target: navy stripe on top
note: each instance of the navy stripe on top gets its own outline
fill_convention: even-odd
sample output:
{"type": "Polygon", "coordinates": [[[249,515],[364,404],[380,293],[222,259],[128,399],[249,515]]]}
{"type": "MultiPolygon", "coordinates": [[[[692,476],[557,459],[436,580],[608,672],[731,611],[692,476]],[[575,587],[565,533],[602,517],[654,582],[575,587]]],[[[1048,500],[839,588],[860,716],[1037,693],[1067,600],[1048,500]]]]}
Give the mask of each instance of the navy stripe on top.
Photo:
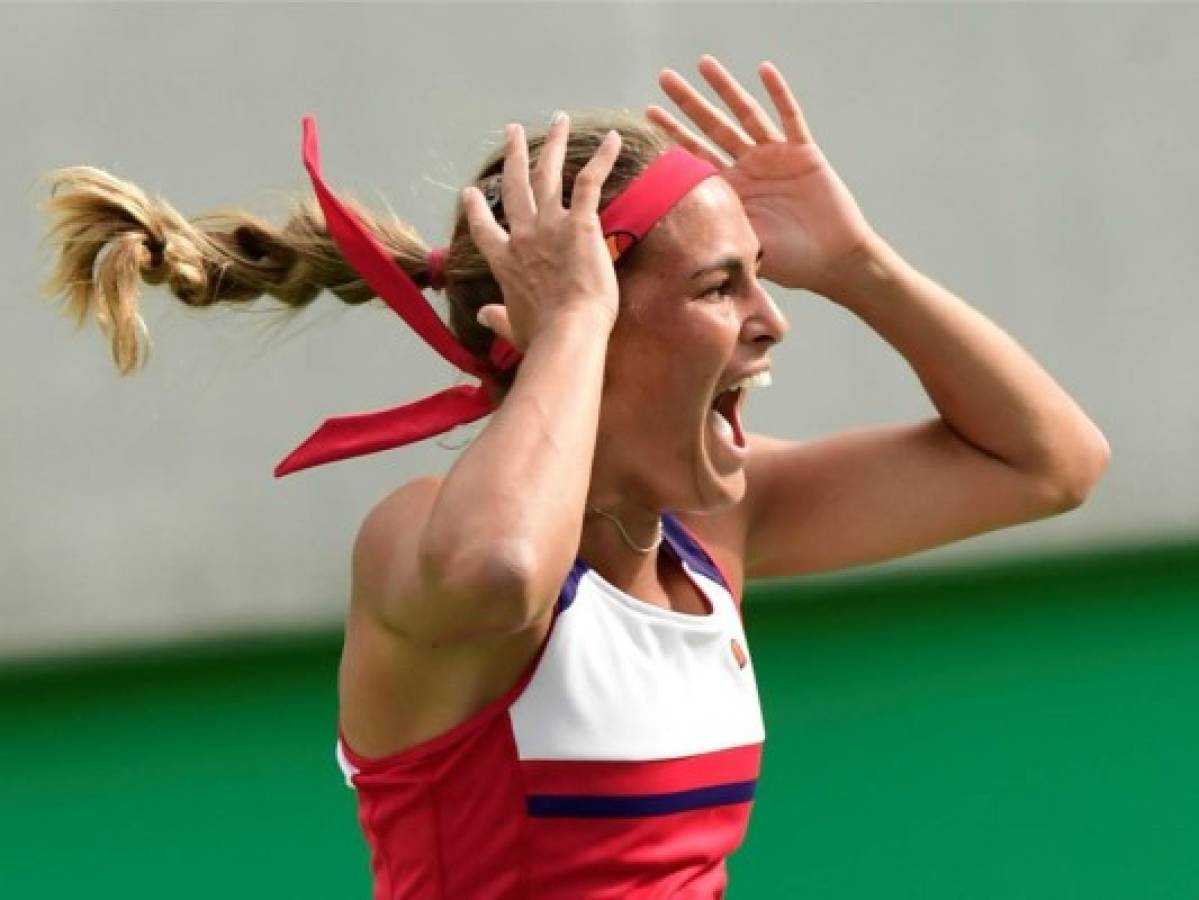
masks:
{"type": "MultiPolygon", "coordinates": [[[[664,511],[662,515],[663,537],[669,548],[678,559],[684,560],[695,570],[722,586],[731,594],[732,590],[719,568],[705,550],[690,534],[674,515],[664,511]]],[[[589,567],[581,557],[577,556],[560,591],[555,610],[555,615],[564,612],[574,601],[579,581],[589,567]]]]}
{"type": "Polygon", "coordinates": [[[574,601],[580,579],[588,567],[581,558],[577,557],[561,588],[555,608],[555,615],[559,614],[567,609],[574,601]]]}
{"type": "Polygon", "coordinates": [[[749,801],[753,798],[757,779],[662,794],[636,795],[530,795],[526,798],[528,812],[532,817],[642,817],[668,814],[749,801]]]}
{"type": "Polygon", "coordinates": [[[722,586],[731,594],[732,590],[725,580],[723,575],[712,559],[690,534],[674,515],[664,512],[662,517],[663,521],[664,536],[678,557],[686,561],[691,567],[722,586]]]}

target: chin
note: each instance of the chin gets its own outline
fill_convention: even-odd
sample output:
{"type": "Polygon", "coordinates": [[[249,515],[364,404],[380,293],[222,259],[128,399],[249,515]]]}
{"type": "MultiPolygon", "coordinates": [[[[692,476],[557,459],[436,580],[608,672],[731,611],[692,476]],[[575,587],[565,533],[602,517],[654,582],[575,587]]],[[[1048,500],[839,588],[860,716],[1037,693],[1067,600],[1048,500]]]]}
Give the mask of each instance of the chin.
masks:
{"type": "Polygon", "coordinates": [[[723,489],[715,501],[705,507],[705,511],[714,512],[726,509],[737,505],[745,498],[747,485],[743,469],[731,475],[722,477],[719,482],[723,489]]]}
{"type": "Polygon", "coordinates": [[[640,482],[646,497],[656,497],[656,502],[664,509],[698,514],[717,513],[735,506],[744,500],[747,490],[747,461],[735,467],[725,466],[726,471],[717,470],[707,444],[707,436],[702,429],[689,445],[666,449],[656,435],[640,454],[636,454],[639,461],[636,481],[640,482]]]}
{"type": "Polygon", "coordinates": [[[735,506],[743,500],[747,491],[746,469],[742,467],[726,474],[719,473],[713,467],[709,458],[703,454],[694,483],[692,503],[678,509],[695,513],[715,513],[735,506]]]}

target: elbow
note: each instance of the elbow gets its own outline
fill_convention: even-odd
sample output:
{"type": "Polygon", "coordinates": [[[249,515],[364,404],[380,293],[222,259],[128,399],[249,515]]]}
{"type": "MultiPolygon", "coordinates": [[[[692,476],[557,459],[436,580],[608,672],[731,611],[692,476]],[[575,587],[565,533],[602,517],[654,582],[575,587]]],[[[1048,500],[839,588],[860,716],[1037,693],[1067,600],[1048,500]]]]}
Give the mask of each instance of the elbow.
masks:
{"type": "Polygon", "coordinates": [[[1064,511],[1079,507],[1086,501],[1101,479],[1110,462],[1111,454],[1110,445],[1100,430],[1092,424],[1091,433],[1081,448],[1071,455],[1070,459],[1060,466],[1054,480],[1060,500],[1060,509],[1064,511]]]}
{"type": "Polygon", "coordinates": [[[425,637],[441,642],[461,642],[511,634],[527,626],[530,618],[529,589],[532,568],[528,556],[514,549],[493,546],[475,553],[460,553],[456,555],[421,555],[421,567],[427,613],[420,618],[429,626],[425,637]]]}

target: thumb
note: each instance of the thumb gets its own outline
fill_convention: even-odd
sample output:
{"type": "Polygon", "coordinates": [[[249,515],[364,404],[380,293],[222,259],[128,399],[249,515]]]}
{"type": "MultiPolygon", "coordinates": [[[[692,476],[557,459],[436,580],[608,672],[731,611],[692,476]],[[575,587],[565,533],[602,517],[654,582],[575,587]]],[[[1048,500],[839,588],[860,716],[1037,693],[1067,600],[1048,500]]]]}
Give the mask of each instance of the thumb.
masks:
{"type": "Polygon", "coordinates": [[[502,304],[488,304],[480,308],[476,317],[478,322],[492,331],[514,346],[516,343],[506,307],[502,304]]]}

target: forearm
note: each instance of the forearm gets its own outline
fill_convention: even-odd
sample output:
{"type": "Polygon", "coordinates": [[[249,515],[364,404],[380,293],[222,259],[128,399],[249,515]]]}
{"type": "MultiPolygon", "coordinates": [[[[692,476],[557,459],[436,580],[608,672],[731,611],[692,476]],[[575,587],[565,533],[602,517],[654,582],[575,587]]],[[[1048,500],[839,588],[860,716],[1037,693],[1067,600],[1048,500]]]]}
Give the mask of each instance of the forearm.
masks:
{"type": "Polygon", "coordinates": [[[1079,406],[1017,342],[982,314],[905,262],[881,237],[821,286],[821,293],[850,310],[890,343],[911,365],[944,421],[973,446],[1039,478],[1047,476],[1084,490],[1098,477],[1110,454],[1105,437],[1079,406]]]}
{"type": "Polygon", "coordinates": [[[426,526],[423,543],[428,555],[458,573],[508,567],[522,574],[547,572],[560,583],[578,550],[595,446],[607,342],[612,325],[607,313],[582,309],[562,312],[536,336],[525,353],[512,387],[481,433],[466,448],[446,476],[426,526]]]}

